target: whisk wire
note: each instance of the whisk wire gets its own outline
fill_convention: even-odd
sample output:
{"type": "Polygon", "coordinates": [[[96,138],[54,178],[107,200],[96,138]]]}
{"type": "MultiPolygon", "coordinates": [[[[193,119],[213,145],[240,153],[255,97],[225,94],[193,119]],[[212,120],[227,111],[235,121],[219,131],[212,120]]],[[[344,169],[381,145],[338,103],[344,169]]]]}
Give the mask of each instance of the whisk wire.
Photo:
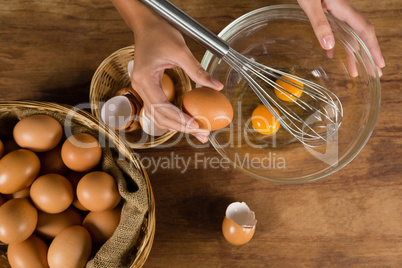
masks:
{"type": "Polygon", "coordinates": [[[343,114],[342,107],[337,96],[327,89],[315,83],[288,73],[266,66],[254,61],[231,49],[223,58],[229,65],[243,77],[250,87],[261,101],[284,128],[302,143],[308,146],[313,147],[320,146],[328,142],[330,137],[334,135],[339,127],[343,114]],[[280,99],[274,93],[273,89],[276,89],[293,98],[292,103],[308,113],[308,122],[302,118],[280,99]],[[305,100],[300,98],[276,82],[281,81],[301,91],[309,98],[305,100]],[[273,107],[277,108],[279,114],[277,114],[273,107]]]}

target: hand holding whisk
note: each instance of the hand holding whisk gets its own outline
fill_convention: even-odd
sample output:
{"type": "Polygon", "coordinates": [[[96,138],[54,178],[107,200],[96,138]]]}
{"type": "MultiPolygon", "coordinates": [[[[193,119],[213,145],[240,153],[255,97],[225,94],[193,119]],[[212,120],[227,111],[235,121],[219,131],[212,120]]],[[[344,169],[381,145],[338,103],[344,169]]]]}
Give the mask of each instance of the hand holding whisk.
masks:
{"type": "Polygon", "coordinates": [[[328,142],[332,136],[336,134],[342,120],[343,114],[342,106],[336,95],[329,90],[315,83],[281,71],[260,64],[246,57],[234,50],[225,42],[168,1],[162,0],[139,0],[147,5],[178,28],[182,30],[228,64],[241,75],[261,101],[285,129],[301,142],[306,145],[313,147],[320,146],[328,142]],[[303,115],[298,114],[274,93],[275,89],[290,97],[295,105],[303,110],[303,115]],[[285,87],[277,83],[280,81],[303,92],[303,98],[296,96],[285,87]],[[274,107],[278,110],[279,114],[275,112],[274,107]]]}

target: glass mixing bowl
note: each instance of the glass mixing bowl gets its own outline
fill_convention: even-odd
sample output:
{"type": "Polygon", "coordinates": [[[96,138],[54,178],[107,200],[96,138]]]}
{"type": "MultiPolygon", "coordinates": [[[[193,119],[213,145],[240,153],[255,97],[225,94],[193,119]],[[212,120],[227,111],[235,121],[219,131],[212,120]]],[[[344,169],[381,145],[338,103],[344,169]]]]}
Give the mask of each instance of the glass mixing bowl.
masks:
{"type": "Polygon", "coordinates": [[[341,169],[357,156],[367,142],[374,128],[380,105],[380,84],[378,74],[369,51],[360,38],[346,25],[329,14],[327,18],[335,35],[336,45],[332,51],[326,52],[320,46],[307,17],[299,6],[285,5],[264,7],[246,14],[229,24],[219,35],[224,40],[233,48],[245,56],[265,65],[312,81],[329,89],[339,97],[343,107],[343,121],[337,133],[325,145],[315,148],[308,147],[299,142],[282,127],[273,135],[263,135],[255,131],[251,123],[251,113],[261,102],[241,76],[222,60],[207,52],[204,56],[201,64],[210,74],[225,84],[225,88],[222,92],[232,104],[234,111],[234,119],[228,127],[211,133],[210,141],[217,151],[235,167],[256,178],[279,183],[302,183],[319,179],[329,175],[341,169]],[[349,75],[348,67],[351,63],[356,65],[359,74],[356,78],[349,75]]]}

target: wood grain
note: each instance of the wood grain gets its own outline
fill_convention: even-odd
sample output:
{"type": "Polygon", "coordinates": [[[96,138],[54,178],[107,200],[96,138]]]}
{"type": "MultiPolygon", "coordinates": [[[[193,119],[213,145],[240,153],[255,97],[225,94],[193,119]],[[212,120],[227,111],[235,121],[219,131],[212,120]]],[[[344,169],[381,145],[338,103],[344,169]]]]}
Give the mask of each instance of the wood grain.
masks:
{"type": "MultiPolygon", "coordinates": [[[[371,1],[367,0],[354,0],[356,7],[374,24],[387,66],[383,69],[381,112],[373,135],[361,153],[344,169],[320,181],[301,185],[278,185],[254,179],[230,167],[203,169],[204,162],[196,160],[196,154],[213,159],[221,158],[211,145],[197,149],[193,148],[186,139],[182,139],[172,148],[157,148],[138,151],[150,176],[156,200],[156,235],[151,253],[145,267],[374,267],[402,267],[402,122],[400,118],[402,110],[401,84],[402,8],[400,0],[371,1]],[[255,211],[258,222],[254,238],[246,245],[237,247],[229,245],[224,239],[220,229],[226,206],[233,201],[244,201],[255,211]],[[146,160],[171,157],[191,159],[189,168],[167,168],[155,170],[146,160]]],[[[0,1],[0,100],[30,99],[72,104],[88,101],[89,84],[93,73],[100,62],[109,54],[119,48],[132,44],[132,35],[109,1],[92,0],[52,1],[28,1],[0,1]]],[[[174,0],[176,4],[213,31],[217,33],[233,20],[246,12],[269,4],[292,3],[296,1],[174,0]]],[[[185,39],[197,59],[201,60],[205,50],[191,39],[185,39]]]]}

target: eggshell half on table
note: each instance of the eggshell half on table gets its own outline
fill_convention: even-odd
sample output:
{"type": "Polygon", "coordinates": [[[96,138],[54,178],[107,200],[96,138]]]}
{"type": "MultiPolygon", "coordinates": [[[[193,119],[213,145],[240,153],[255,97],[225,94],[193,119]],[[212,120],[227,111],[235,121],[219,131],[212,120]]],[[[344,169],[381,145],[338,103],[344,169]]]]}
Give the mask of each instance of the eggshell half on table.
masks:
{"type": "Polygon", "coordinates": [[[47,255],[48,247],[44,241],[38,237],[32,234],[28,239],[18,243],[13,243],[8,246],[7,253],[7,257],[10,264],[12,268],[48,268],[47,255]]]}
{"type": "Polygon", "coordinates": [[[226,211],[222,226],[222,231],[225,238],[228,242],[234,245],[241,245],[246,243],[251,240],[253,236],[255,231],[256,221],[254,212],[250,210],[248,206],[243,202],[236,202],[229,205],[226,211]]]}
{"type": "Polygon", "coordinates": [[[40,169],[40,161],[38,157],[34,152],[24,149],[19,149],[6,154],[0,161],[0,193],[7,194],[11,194],[30,186],[35,179],[39,173],[40,169]]]}
{"type": "Polygon", "coordinates": [[[47,259],[50,267],[83,268],[86,264],[89,258],[91,253],[92,245],[91,238],[89,232],[83,227],[78,225],[74,225],[64,230],[55,237],[49,247],[47,259]]]}
{"type": "Polygon", "coordinates": [[[20,147],[25,148],[31,150],[35,152],[42,152],[50,150],[54,148],[61,140],[63,135],[63,131],[62,127],[58,121],[52,117],[47,115],[41,114],[32,115],[22,119],[16,124],[13,130],[13,136],[16,142],[20,147]]]}
{"type": "Polygon", "coordinates": [[[9,200],[0,207],[0,241],[8,244],[21,242],[31,236],[34,231],[37,224],[38,216],[37,210],[27,199],[23,198],[9,200]]]}

